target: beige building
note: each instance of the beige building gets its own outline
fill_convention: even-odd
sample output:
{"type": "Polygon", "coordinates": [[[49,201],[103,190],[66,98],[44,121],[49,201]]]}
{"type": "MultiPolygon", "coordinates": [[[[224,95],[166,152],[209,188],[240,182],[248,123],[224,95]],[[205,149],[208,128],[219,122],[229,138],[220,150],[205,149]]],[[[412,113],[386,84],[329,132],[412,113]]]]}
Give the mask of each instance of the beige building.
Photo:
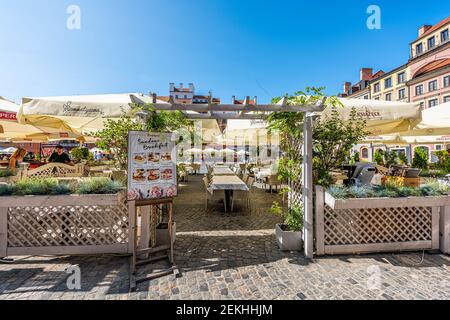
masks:
{"type": "Polygon", "coordinates": [[[408,65],[406,64],[386,73],[379,77],[369,82],[369,86],[371,93],[371,99],[376,100],[394,101],[409,102],[409,93],[407,85],[408,75],[409,77],[408,65]]]}

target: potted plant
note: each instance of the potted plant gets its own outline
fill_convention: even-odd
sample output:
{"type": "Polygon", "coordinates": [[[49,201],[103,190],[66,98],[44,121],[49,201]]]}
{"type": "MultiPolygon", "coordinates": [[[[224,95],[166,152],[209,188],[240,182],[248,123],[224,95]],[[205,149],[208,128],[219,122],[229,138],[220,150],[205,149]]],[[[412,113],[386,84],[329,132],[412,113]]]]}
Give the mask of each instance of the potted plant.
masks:
{"type": "Polygon", "coordinates": [[[278,202],[275,202],[271,209],[272,212],[283,217],[283,223],[277,224],[276,227],[276,239],[280,250],[285,251],[300,251],[303,246],[303,208],[300,206],[293,206],[285,211],[278,202]]]}

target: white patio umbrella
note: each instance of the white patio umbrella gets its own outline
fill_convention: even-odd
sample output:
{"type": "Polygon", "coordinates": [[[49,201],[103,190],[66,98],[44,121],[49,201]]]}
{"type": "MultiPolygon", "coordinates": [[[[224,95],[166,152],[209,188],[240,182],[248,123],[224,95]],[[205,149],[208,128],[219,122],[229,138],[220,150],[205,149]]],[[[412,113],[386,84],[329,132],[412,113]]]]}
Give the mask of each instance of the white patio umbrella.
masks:
{"type": "Polygon", "coordinates": [[[221,153],[232,154],[236,153],[234,150],[227,148],[223,149],[222,149],[217,152],[221,153]]]}
{"type": "Polygon", "coordinates": [[[450,103],[445,103],[434,107],[423,110],[421,114],[422,121],[409,130],[398,132],[394,134],[370,137],[366,137],[366,141],[373,142],[382,142],[387,144],[406,143],[410,144],[413,143],[436,143],[448,141],[450,134],[450,103]]]}
{"type": "MultiPolygon", "coordinates": [[[[151,103],[153,98],[137,93],[128,93],[124,94],[116,94],[73,96],[47,97],[37,98],[23,98],[21,106],[18,115],[19,122],[23,124],[30,124],[36,126],[52,127],[64,131],[69,131],[78,134],[83,134],[95,132],[103,129],[106,119],[112,119],[121,117],[124,113],[129,114],[134,103],[151,103]]],[[[160,100],[156,102],[162,103],[160,100]]]]}
{"type": "Polygon", "coordinates": [[[192,148],[184,151],[186,152],[184,153],[189,154],[201,154],[203,152],[202,149],[194,148],[192,148]]]}
{"type": "MultiPolygon", "coordinates": [[[[356,117],[367,121],[366,128],[372,135],[382,135],[401,132],[410,130],[420,123],[422,118],[419,104],[411,103],[384,101],[360,99],[353,99],[339,98],[344,107],[337,106],[337,110],[341,119],[345,121],[350,119],[350,115],[353,109],[356,109],[356,117]]],[[[322,113],[322,117],[328,117],[331,113],[332,108],[326,108],[322,113]]]]}
{"type": "Polygon", "coordinates": [[[0,153],[5,154],[12,154],[18,149],[14,147],[7,147],[9,148],[1,149],[0,148],[0,153]]]}

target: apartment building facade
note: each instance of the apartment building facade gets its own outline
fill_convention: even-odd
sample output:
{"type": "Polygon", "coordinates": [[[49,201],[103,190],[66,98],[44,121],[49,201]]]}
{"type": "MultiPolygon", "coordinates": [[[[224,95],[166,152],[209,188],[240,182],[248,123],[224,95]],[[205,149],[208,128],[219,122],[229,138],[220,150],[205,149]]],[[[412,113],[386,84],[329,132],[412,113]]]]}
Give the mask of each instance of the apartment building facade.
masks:
{"type": "MultiPolygon", "coordinates": [[[[435,25],[425,25],[420,27],[418,31],[418,37],[410,43],[410,55],[408,62],[388,72],[373,75],[364,88],[359,91],[357,85],[349,86],[348,81],[344,85],[344,93],[339,95],[350,98],[410,102],[418,103],[424,110],[446,102],[450,102],[450,16],[435,25]]],[[[419,147],[429,151],[430,159],[435,160],[433,152],[450,148],[450,144],[430,144],[406,146],[399,146],[391,148],[400,152],[404,152],[411,158],[415,148],[419,147]]],[[[357,149],[363,160],[372,161],[369,150],[370,145],[358,145],[357,149]]]]}

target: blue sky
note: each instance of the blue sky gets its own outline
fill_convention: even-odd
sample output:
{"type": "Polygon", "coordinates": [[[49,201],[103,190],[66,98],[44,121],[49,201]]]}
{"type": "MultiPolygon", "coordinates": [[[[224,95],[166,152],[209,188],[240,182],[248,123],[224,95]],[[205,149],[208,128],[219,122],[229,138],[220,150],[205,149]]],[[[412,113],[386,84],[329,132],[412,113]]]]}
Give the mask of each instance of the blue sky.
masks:
{"type": "Polygon", "coordinates": [[[194,82],[200,94],[210,91],[227,103],[233,94],[239,97],[257,95],[260,102],[267,102],[273,97],[309,86],[326,86],[329,94],[340,93],[343,81],[357,81],[360,67],[364,66],[387,71],[408,61],[409,42],[416,38],[418,26],[426,23],[434,24],[450,15],[450,1],[378,1],[352,0],[328,1],[194,0],[70,0],[0,0],[0,95],[19,101],[22,96],[41,96],[154,91],[162,95],[168,95],[168,82],[194,82]],[[382,30],[368,30],[366,9],[371,3],[381,7],[382,30]],[[72,3],[81,8],[81,30],[70,31],[66,28],[67,8],[72,3]]]}

